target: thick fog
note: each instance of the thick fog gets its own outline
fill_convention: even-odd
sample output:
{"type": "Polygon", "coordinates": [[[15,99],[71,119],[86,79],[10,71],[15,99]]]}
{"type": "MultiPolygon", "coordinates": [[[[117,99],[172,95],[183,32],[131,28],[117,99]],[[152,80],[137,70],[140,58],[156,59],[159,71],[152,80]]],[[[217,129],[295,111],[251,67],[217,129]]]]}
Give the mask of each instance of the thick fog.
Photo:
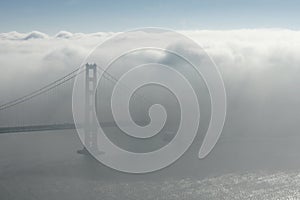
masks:
{"type": "MultiPolygon", "coordinates": [[[[298,134],[299,108],[300,96],[297,91],[300,80],[299,66],[300,60],[298,53],[300,49],[300,32],[291,30],[273,29],[257,29],[259,30],[197,31],[180,31],[199,43],[216,63],[220,70],[225,84],[228,99],[227,117],[223,135],[228,136],[249,137],[253,135],[260,137],[265,137],[273,135],[284,137],[288,135],[298,134]]],[[[1,69],[0,80],[1,104],[11,100],[43,86],[77,68],[94,47],[115,33],[96,33],[92,34],[72,33],[63,31],[53,36],[38,32],[24,33],[13,32],[0,34],[0,64],[1,69]]],[[[39,118],[56,118],[62,115],[71,116],[71,83],[59,92],[65,95],[65,100],[61,98],[51,101],[53,94],[44,97],[45,105],[34,104],[37,114],[31,113],[39,118]]],[[[170,65],[179,66],[174,59],[166,56],[157,55],[149,53],[145,57],[139,55],[139,59],[148,59],[154,56],[170,65]]],[[[209,108],[202,108],[203,112],[209,111],[210,104],[206,97],[202,106],[209,108]]],[[[5,116],[1,115],[1,124],[5,125],[6,118],[15,117],[5,113],[5,116]]],[[[205,124],[209,116],[204,115],[205,124]]],[[[31,118],[26,112],[26,119],[31,118]]],[[[123,61],[127,64],[132,64],[131,62],[123,61]]],[[[207,95],[204,87],[203,94],[207,95]]]]}

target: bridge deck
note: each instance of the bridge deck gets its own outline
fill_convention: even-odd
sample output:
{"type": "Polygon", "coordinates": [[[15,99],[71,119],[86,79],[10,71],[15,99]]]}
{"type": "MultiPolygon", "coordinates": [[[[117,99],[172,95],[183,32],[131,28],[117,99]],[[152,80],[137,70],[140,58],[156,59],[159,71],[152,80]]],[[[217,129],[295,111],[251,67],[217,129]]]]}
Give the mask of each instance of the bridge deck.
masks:
{"type": "MultiPolygon", "coordinates": [[[[14,127],[0,127],[0,134],[11,133],[18,132],[22,132],[26,133],[27,132],[42,131],[57,130],[61,130],[76,129],[76,127],[74,123],[65,123],[61,124],[53,124],[35,125],[30,125],[14,127]]],[[[112,127],[117,126],[115,122],[101,122],[101,127],[112,127]]],[[[142,125],[146,125],[148,123],[146,122],[138,122],[138,124],[142,125]]],[[[131,124],[127,122],[126,122],[122,122],[126,125],[131,124]]],[[[80,124],[79,127],[81,126],[80,124]]]]}
{"type": "Polygon", "coordinates": [[[75,129],[75,124],[69,123],[71,124],[59,124],[41,125],[31,125],[27,126],[13,127],[0,127],[0,134],[16,132],[27,132],[40,131],[57,130],[75,129]]]}

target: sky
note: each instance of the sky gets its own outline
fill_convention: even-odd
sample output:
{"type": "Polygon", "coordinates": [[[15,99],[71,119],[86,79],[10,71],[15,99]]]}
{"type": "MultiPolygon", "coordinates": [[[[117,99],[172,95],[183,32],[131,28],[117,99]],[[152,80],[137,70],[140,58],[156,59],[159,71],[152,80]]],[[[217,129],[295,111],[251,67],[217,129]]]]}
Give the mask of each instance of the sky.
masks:
{"type": "MultiPolygon", "coordinates": [[[[300,27],[298,10],[300,3],[290,0],[283,1],[277,0],[258,0],[246,1],[228,0],[170,1],[119,1],[113,0],[104,2],[75,0],[59,1],[32,0],[24,1],[11,0],[0,2],[0,68],[3,72],[0,76],[0,84],[1,102],[5,102],[35,90],[39,86],[47,84],[78,67],[93,48],[116,32],[141,27],[153,26],[169,28],[179,30],[200,44],[212,58],[218,66],[224,79],[228,95],[228,109],[232,114],[232,118],[239,118],[240,126],[230,128],[230,130],[236,129],[240,134],[249,124],[249,120],[259,124],[261,120],[260,116],[264,116],[263,124],[253,127],[249,127],[250,132],[262,133],[271,126],[278,125],[275,133],[282,134],[285,124],[294,126],[291,130],[297,132],[298,121],[289,120],[297,118],[300,108],[296,109],[300,96],[292,91],[298,90],[300,75],[299,71],[300,27]],[[240,117],[244,113],[248,112],[249,116],[240,117]],[[281,112],[277,118],[272,116],[277,116],[276,110],[281,112]],[[260,112],[264,107],[264,113],[260,112]]],[[[48,108],[53,112],[57,110],[48,108]]]]}
{"type": "Polygon", "coordinates": [[[35,30],[50,34],[54,34],[62,30],[87,33],[102,31],[121,31],[141,27],[163,27],[178,30],[221,29],[262,28],[285,28],[298,30],[300,27],[300,13],[299,15],[300,2],[295,0],[233,0],[192,0],[188,1],[172,0],[159,1],[139,0],[120,1],[116,0],[104,1],[100,1],[90,0],[86,1],[80,0],[29,0],[25,1],[19,0],[14,0],[6,1],[0,0],[0,32],[8,32],[12,31],[25,32],[29,32],[35,30]]]}

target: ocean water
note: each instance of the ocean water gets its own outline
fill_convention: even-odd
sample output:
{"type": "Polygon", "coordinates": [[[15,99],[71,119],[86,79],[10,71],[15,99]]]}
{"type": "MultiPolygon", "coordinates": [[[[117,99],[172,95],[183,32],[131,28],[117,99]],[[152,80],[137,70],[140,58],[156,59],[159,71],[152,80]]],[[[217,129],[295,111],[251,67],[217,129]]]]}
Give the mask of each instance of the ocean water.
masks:
{"type": "Polygon", "coordinates": [[[76,150],[83,148],[74,130],[59,132],[50,131],[41,132],[6,134],[0,135],[0,199],[25,199],[78,199],[121,200],[130,199],[134,200],[161,199],[171,200],[192,199],[263,199],[300,199],[300,179],[299,138],[295,136],[291,137],[265,139],[245,138],[222,138],[210,155],[202,161],[197,158],[198,145],[193,147],[179,160],[169,167],[154,173],[139,175],[134,175],[117,172],[104,166],[92,158],[77,154],[76,150]]]}

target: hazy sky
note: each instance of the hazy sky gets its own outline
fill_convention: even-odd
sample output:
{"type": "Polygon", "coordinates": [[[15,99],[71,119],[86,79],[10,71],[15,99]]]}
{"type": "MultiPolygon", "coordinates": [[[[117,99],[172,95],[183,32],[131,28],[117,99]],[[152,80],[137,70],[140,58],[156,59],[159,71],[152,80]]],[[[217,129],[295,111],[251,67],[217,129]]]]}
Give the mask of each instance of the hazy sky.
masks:
{"type": "Polygon", "coordinates": [[[14,0],[6,1],[0,0],[0,32],[7,32],[12,31],[27,32],[36,30],[50,34],[54,34],[61,30],[65,30],[73,32],[121,31],[133,28],[149,26],[156,26],[177,29],[225,29],[248,28],[280,28],[299,29],[300,25],[300,13],[299,15],[300,2],[296,0],[193,0],[187,1],[173,0],[157,1],[143,0],[117,1],[119,0],[102,1],[90,0],[86,1],[80,0],[29,0],[25,1],[21,0],[14,0]]]}

